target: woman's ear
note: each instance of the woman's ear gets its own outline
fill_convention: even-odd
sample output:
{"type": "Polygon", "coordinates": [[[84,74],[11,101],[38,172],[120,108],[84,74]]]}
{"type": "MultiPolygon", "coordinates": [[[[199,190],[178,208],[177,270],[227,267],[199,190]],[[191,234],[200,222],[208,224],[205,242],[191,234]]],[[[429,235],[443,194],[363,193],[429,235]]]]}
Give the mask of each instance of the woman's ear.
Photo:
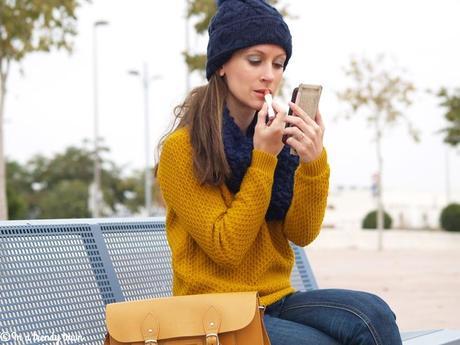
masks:
{"type": "Polygon", "coordinates": [[[224,69],[222,66],[219,70],[219,72],[218,72],[220,77],[224,77],[225,73],[224,69]]]}

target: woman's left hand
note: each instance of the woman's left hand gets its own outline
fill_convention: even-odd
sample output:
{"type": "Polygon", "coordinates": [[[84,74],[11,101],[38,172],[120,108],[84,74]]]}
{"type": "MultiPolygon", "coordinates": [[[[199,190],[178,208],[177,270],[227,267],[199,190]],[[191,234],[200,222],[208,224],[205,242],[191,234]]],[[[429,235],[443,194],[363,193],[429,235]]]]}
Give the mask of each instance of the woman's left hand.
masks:
{"type": "Polygon", "coordinates": [[[293,112],[296,116],[286,116],[284,121],[292,126],[284,129],[284,134],[289,136],[286,143],[296,150],[301,162],[309,162],[318,158],[323,150],[323,139],[325,128],[320,112],[318,111],[314,120],[311,119],[304,110],[294,103],[290,102],[289,105],[293,112]]]}

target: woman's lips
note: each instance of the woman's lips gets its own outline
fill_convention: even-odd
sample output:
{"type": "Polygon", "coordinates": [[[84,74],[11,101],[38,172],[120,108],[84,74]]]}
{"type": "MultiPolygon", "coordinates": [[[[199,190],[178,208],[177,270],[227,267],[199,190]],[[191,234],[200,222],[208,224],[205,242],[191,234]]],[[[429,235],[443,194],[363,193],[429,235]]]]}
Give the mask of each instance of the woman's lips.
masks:
{"type": "Polygon", "coordinates": [[[271,90],[267,88],[263,88],[263,89],[254,90],[255,93],[257,94],[258,98],[263,99],[264,99],[265,95],[265,94],[269,93],[272,94],[271,90]]]}
{"type": "Polygon", "coordinates": [[[264,91],[256,90],[254,91],[257,97],[261,99],[264,99],[265,94],[264,91]]]}

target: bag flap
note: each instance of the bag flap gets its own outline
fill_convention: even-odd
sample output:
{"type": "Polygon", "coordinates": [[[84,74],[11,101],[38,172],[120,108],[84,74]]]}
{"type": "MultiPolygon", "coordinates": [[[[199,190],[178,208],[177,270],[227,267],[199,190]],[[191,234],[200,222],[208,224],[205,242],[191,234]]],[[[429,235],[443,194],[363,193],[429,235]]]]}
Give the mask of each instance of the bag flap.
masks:
{"type": "Polygon", "coordinates": [[[219,333],[234,331],[245,327],[250,324],[258,310],[258,292],[240,292],[236,293],[224,293],[180,296],[114,303],[106,305],[106,320],[107,330],[114,339],[120,342],[144,342],[141,329],[142,324],[150,312],[159,322],[159,340],[173,338],[205,335],[203,327],[203,320],[204,316],[211,306],[217,310],[222,319],[219,333]]]}

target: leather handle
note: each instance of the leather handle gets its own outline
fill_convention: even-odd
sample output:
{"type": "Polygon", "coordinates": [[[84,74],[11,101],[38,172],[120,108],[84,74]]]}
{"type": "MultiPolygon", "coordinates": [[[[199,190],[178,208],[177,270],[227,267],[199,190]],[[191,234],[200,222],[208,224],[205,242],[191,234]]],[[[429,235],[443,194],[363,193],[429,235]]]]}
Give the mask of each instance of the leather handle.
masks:
{"type": "Polygon", "coordinates": [[[215,307],[211,306],[207,311],[203,317],[203,328],[205,332],[206,336],[206,345],[220,345],[218,334],[220,328],[221,322],[221,316],[215,307]]]}
{"type": "Polygon", "coordinates": [[[144,341],[145,345],[151,345],[156,344],[158,343],[159,329],[159,323],[158,318],[155,317],[152,313],[148,313],[141,326],[141,331],[144,341]]]}

